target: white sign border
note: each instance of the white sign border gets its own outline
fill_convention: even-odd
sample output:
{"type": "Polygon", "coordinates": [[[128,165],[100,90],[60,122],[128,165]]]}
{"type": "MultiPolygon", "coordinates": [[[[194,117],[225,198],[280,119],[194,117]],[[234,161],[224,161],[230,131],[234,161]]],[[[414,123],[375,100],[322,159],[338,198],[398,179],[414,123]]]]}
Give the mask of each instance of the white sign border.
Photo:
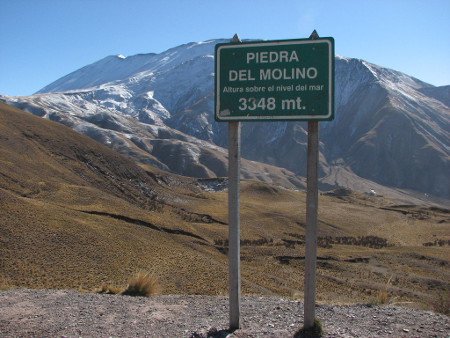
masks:
{"type": "Polygon", "coordinates": [[[333,66],[333,45],[330,38],[325,37],[315,40],[308,39],[300,40],[268,41],[264,42],[233,44],[226,44],[218,46],[216,53],[216,58],[215,91],[216,98],[215,117],[217,121],[249,121],[272,120],[276,121],[285,120],[293,120],[300,121],[317,120],[317,121],[330,119],[333,114],[333,101],[334,97],[333,92],[334,86],[334,74],[332,74],[333,66]],[[326,115],[294,115],[284,116],[276,115],[254,116],[220,116],[220,50],[223,49],[236,48],[259,47],[267,46],[286,45],[318,44],[319,43],[325,43],[328,45],[329,57],[329,76],[328,111],[326,115]]]}

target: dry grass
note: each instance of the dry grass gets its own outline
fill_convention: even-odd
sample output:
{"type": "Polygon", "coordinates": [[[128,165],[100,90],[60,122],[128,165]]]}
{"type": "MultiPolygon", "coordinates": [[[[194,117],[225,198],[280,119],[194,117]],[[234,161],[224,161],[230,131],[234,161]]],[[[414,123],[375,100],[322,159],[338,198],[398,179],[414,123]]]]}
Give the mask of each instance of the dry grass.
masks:
{"type": "MultiPolygon", "coordinates": [[[[207,193],[196,187],[193,180],[156,171],[148,172],[97,143],[60,126],[24,113],[20,114],[10,111],[4,114],[0,108],[0,284],[37,288],[79,288],[90,291],[107,281],[112,285],[121,285],[136,271],[146,271],[158,277],[168,294],[227,294],[227,257],[220,249],[226,246],[227,233],[227,192],[207,193]]],[[[383,197],[371,199],[352,193],[345,197],[319,196],[319,235],[330,244],[318,249],[317,282],[317,297],[319,302],[336,303],[368,302],[384,288],[390,275],[401,276],[389,288],[400,300],[428,304],[450,286],[450,246],[424,246],[423,243],[450,240],[448,213],[445,209],[433,209],[426,206],[402,207],[383,197]],[[362,246],[365,240],[383,245],[362,246]],[[416,216],[427,214],[427,219],[416,216]]],[[[243,293],[291,295],[293,290],[303,290],[304,254],[305,192],[282,189],[258,182],[243,181],[241,198],[242,286],[243,293]]],[[[103,292],[118,292],[113,288],[105,287],[103,292]]]]}
{"type": "Polygon", "coordinates": [[[384,305],[390,303],[392,300],[390,295],[389,288],[391,285],[392,275],[381,289],[377,291],[375,296],[371,302],[369,303],[376,305],[384,305]]]}
{"type": "Polygon", "coordinates": [[[140,272],[130,279],[128,284],[126,288],[121,293],[122,295],[135,296],[139,296],[148,297],[157,294],[161,292],[161,288],[158,279],[154,276],[148,273],[140,272]]]}
{"type": "Polygon", "coordinates": [[[431,307],[434,311],[447,315],[447,316],[450,315],[450,291],[449,290],[445,291],[444,291],[436,297],[436,299],[432,302],[431,307]]]}
{"type": "Polygon", "coordinates": [[[292,290],[291,294],[291,298],[294,300],[303,300],[304,296],[304,292],[303,292],[296,290],[292,290]]]}
{"type": "Polygon", "coordinates": [[[0,275],[0,291],[6,290],[14,288],[14,285],[7,279],[0,275]]]}

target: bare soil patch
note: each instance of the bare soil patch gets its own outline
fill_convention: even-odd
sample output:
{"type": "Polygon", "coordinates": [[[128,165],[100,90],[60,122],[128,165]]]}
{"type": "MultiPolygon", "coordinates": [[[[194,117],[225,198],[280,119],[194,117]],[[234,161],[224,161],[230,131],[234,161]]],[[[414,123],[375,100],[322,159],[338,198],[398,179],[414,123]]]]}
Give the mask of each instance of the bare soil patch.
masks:
{"type": "MultiPolygon", "coordinates": [[[[37,290],[18,289],[0,292],[0,331],[2,337],[173,337],[226,337],[228,321],[228,301],[227,297],[171,295],[157,296],[149,298],[94,294],[65,290],[37,290]]],[[[318,305],[317,316],[322,323],[326,337],[447,337],[450,333],[450,321],[448,316],[431,312],[395,306],[341,305],[318,305]]],[[[246,296],[242,301],[242,328],[232,333],[229,337],[293,337],[296,331],[302,327],[303,302],[284,298],[272,297],[246,296]]]]}

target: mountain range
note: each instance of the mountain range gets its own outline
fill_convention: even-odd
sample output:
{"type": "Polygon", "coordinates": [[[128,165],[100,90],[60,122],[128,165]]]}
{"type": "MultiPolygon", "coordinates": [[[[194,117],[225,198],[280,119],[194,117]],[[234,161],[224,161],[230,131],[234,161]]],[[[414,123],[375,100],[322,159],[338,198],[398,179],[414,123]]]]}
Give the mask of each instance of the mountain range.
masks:
{"type": "MultiPolygon", "coordinates": [[[[189,176],[207,178],[225,176],[227,172],[227,124],[214,122],[214,45],[227,40],[211,40],[197,43],[190,43],[173,48],[159,54],[142,54],[126,57],[122,55],[110,56],[75,71],[55,81],[31,96],[0,96],[1,101],[39,116],[64,124],[134,159],[143,165],[151,165],[167,171],[189,176]]],[[[380,193],[414,193],[426,198],[431,195],[450,199],[450,86],[436,87],[400,72],[357,59],[337,56],[335,75],[335,120],[320,123],[320,183],[323,190],[341,187],[362,191],[374,190],[380,193]]],[[[243,123],[242,140],[242,177],[255,179],[291,188],[303,188],[306,169],[307,128],[304,122],[243,123]]]]}

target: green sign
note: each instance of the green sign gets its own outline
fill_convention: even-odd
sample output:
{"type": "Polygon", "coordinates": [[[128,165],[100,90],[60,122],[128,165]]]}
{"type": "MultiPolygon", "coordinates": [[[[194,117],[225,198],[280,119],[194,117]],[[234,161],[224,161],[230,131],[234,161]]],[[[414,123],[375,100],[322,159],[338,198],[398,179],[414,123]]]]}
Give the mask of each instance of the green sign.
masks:
{"type": "Polygon", "coordinates": [[[256,42],[217,44],[215,51],[215,117],[217,121],[285,120],[332,120],[334,116],[334,39],[329,37],[314,40],[308,39],[256,42]]]}

